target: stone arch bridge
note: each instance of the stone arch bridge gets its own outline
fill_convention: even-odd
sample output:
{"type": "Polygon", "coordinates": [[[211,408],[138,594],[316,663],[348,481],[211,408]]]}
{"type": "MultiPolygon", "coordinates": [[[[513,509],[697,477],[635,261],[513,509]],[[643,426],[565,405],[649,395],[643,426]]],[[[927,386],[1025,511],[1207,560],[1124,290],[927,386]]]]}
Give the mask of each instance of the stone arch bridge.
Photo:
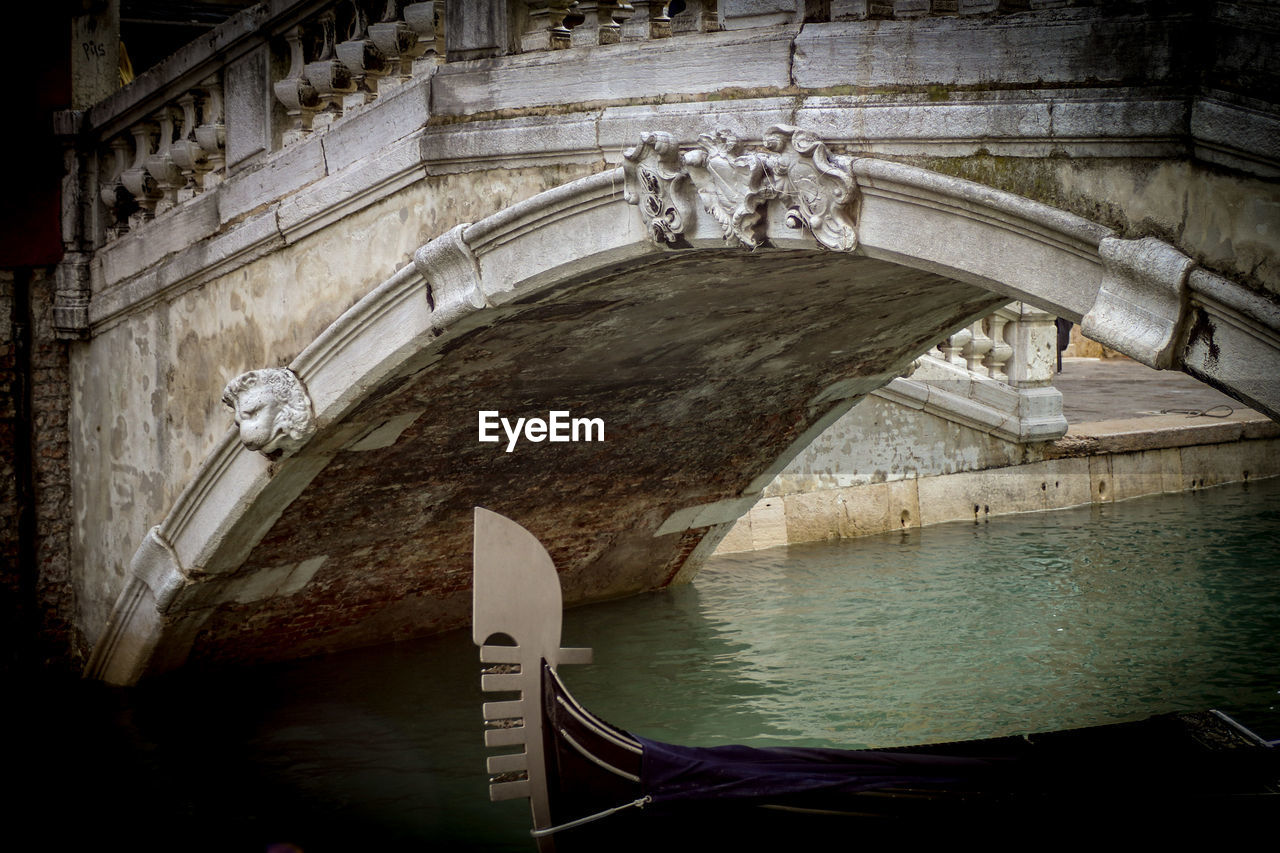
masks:
{"type": "Polygon", "coordinates": [[[74,619],[92,649],[87,674],[120,684],[186,664],[280,659],[422,634],[464,624],[469,606],[470,508],[480,504],[518,519],[550,546],[571,602],[655,588],[689,576],[774,474],[827,425],[953,330],[1014,299],[1081,323],[1086,334],[1153,367],[1183,370],[1276,417],[1280,412],[1280,273],[1273,250],[1280,217],[1268,33],[1275,17],[1248,4],[914,3],[719,2],[665,15],[666,4],[265,4],[246,11],[91,109],[59,117],[72,149],[56,320],[71,345],[74,619]],[[604,441],[483,439],[481,416],[599,419],[604,441]]]}

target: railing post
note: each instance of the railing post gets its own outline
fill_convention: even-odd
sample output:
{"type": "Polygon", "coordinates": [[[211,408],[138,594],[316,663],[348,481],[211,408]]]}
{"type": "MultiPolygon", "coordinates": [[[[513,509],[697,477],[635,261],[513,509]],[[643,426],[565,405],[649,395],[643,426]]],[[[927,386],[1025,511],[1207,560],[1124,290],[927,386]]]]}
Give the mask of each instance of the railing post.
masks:
{"type": "Polygon", "coordinates": [[[305,65],[305,77],[320,97],[320,111],[314,116],[312,127],[325,127],[341,116],[343,107],[343,96],[355,92],[356,88],[350,70],[336,57],[336,17],[331,10],[318,15],[318,19],[324,43],[316,60],[305,65]]]}
{"type": "Polygon", "coordinates": [[[1016,302],[1001,310],[1007,310],[1012,316],[1007,325],[1005,335],[1012,348],[1013,353],[1006,367],[1009,383],[1017,388],[1043,387],[1052,383],[1056,359],[1056,328],[1053,316],[1024,302],[1016,302]]]}
{"type": "Polygon", "coordinates": [[[134,140],[134,159],[130,167],[121,174],[121,182],[137,204],[139,209],[131,214],[128,226],[130,230],[143,222],[152,218],[158,201],[162,195],[153,176],[146,169],[147,158],[152,154],[152,139],[156,127],[144,121],[133,126],[130,130],[134,140]]]}
{"type": "Polygon", "coordinates": [[[120,135],[110,141],[111,156],[111,164],[107,171],[107,179],[101,182],[99,193],[102,202],[110,216],[110,222],[104,223],[103,236],[107,240],[118,238],[129,231],[129,217],[136,209],[136,200],[122,182],[123,175],[129,167],[128,158],[130,148],[129,141],[120,135]]]}
{"type": "Polygon", "coordinates": [[[188,91],[178,98],[178,104],[182,113],[181,123],[176,141],[172,144],[171,153],[173,162],[180,170],[182,182],[177,192],[177,201],[182,202],[194,197],[202,189],[204,173],[209,170],[209,162],[206,154],[195,138],[197,96],[194,91],[188,91]]]}
{"type": "Polygon", "coordinates": [[[392,32],[389,46],[391,50],[390,56],[371,38],[370,28],[365,11],[358,3],[353,5],[354,11],[347,38],[335,45],[335,56],[350,73],[356,91],[343,95],[342,106],[344,113],[370,103],[377,97],[380,78],[387,74],[394,57],[398,60],[398,49],[392,32]]]}
{"type": "Polygon", "coordinates": [[[684,10],[671,17],[672,27],[672,33],[677,34],[718,31],[720,27],[719,18],[716,0],[687,0],[684,10]]]}
{"type": "Polygon", "coordinates": [[[175,205],[177,201],[177,193],[183,182],[181,170],[175,164],[172,157],[172,147],[174,139],[173,109],[166,105],[152,117],[158,128],[158,142],[155,152],[146,158],[145,165],[146,170],[154,179],[160,195],[154,206],[153,215],[162,213],[175,205]]]}
{"type": "Polygon", "coordinates": [[[388,0],[381,21],[368,25],[368,37],[383,58],[384,66],[376,70],[366,70],[369,90],[376,94],[379,86],[396,86],[409,80],[412,75],[415,61],[430,51],[434,56],[434,4],[414,4],[405,7],[401,14],[405,16],[404,20],[397,19],[397,3],[393,0],[388,0]],[[420,31],[407,20],[411,7],[432,6],[430,10],[416,9],[417,18],[424,31],[420,31]]]}

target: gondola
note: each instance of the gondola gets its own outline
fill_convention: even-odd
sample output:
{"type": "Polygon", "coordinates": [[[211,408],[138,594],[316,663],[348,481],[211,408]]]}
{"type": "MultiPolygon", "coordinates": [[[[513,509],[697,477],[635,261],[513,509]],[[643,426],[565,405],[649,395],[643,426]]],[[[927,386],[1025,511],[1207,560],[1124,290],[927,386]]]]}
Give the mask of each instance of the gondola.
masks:
{"type": "Polygon", "coordinates": [[[577,851],[687,849],[713,844],[716,850],[764,850],[814,846],[809,839],[837,836],[868,842],[904,843],[955,839],[958,832],[990,838],[1053,831],[1053,840],[1093,838],[1097,832],[1173,835],[1192,825],[1235,829],[1280,818],[1280,754],[1275,747],[1221,712],[1166,714],[1139,721],[1031,735],[874,750],[676,746],[642,738],[605,722],[575,700],[560,677],[561,666],[591,662],[591,650],[561,648],[562,594],[553,561],[536,538],[513,521],[478,507],[475,512],[473,637],[481,651],[483,689],[512,697],[484,703],[486,746],[523,748],[488,760],[491,800],[529,797],[538,850],[577,851]]]}

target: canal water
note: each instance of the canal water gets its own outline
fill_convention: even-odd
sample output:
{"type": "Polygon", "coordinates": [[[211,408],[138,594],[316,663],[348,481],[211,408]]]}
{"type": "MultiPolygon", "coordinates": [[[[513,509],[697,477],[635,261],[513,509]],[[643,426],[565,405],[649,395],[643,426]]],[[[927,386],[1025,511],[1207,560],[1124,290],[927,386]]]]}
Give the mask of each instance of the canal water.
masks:
{"type": "MultiPolygon", "coordinates": [[[[1047,730],[1214,707],[1230,711],[1271,739],[1280,736],[1280,479],[1107,505],[937,526],[899,534],[718,557],[687,587],[568,611],[564,643],[596,648],[594,667],[565,667],[565,679],[583,703],[614,723],[653,738],[696,744],[884,746],[1047,730]]],[[[526,802],[487,803],[477,654],[465,632],[241,673],[171,678],[114,700],[112,726],[127,745],[119,797],[144,807],[142,831],[183,840],[176,850],[263,851],[287,841],[307,853],[353,850],[530,850],[526,802]]]]}

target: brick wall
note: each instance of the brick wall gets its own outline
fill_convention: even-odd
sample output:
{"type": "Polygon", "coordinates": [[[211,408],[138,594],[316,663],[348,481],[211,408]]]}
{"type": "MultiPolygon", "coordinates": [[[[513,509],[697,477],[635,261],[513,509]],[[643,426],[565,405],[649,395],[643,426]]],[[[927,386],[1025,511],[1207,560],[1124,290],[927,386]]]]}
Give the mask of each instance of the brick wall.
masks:
{"type": "Polygon", "coordinates": [[[69,413],[68,344],[56,338],[51,323],[54,285],[52,269],[0,270],[0,606],[5,614],[3,666],[29,661],[59,669],[78,670],[84,656],[84,642],[74,627],[74,600],[69,549],[71,521],[68,417],[69,413]]]}

